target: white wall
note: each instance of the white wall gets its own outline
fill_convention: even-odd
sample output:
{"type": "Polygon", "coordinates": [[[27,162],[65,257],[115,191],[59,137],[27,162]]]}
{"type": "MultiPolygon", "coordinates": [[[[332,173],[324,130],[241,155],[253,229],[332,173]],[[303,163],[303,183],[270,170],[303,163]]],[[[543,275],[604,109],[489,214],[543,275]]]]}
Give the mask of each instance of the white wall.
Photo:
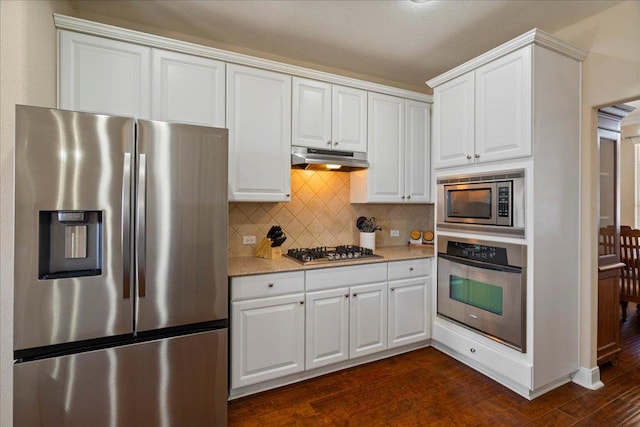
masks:
{"type": "Polygon", "coordinates": [[[583,64],[582,134],[581,173],[582,178],[581,227],[582,232],[581,295],[581,366],[588,369],[596,367],[597,319],[597,235],[598,229],[597,194],[598,159],[596,131],[597,119],[594,107],[604,106],[640,98],[640,24],[640,1],[631,0],[623,2],[605,11],[559,31],[555,35],[564,40],[588,51],[589,54],[583,64]]]}
{"type": "Polygon", "coordinates": [[[54,107],[56,103],[56,36],[52,12],[72,14],[71,5],[66,1],[0,1],[0,219],[0,426],[12,426],[13,303],[13,188],[15,104],[25,104],[54,107]]]}
{"type": "Polygon", "coordinates": [[[624,138],[632,136],[640,135],[640,123],[622,127],[621,158],[620,173],[621,171],[621,196],[620,205],[621,225],[627,225],[635,227],[635,154],[634,145],[631,140],[624,138]]]}

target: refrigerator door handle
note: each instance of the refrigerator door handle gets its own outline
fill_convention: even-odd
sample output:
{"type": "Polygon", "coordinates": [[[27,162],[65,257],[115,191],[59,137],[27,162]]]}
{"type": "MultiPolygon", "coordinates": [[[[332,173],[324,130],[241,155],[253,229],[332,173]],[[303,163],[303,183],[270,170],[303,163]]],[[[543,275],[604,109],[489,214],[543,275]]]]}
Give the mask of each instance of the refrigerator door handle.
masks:
{"type": "Polygon", "coordinates": [[[146,206],[146,154],[140,154],[139,157],[137,207],[136,236],[136,263],[137,275],[138,297],[145,297],[146,293],[146,206]]]}
{"type": "Polygon", "coordinates": [[[131,240],[130,236],[131,218],[131,153],[125,151],[124,156],[123,172],[122,195],[122,235],[121,237],[123,265],[123,299],[130,299],[131,259],[131,240]]]}

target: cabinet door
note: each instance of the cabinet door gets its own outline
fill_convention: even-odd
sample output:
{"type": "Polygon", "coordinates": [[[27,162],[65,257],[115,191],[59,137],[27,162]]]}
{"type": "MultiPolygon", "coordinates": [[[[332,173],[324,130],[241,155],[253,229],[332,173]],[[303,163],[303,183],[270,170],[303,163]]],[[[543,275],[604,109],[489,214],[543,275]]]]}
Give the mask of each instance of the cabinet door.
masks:
{"type": "Polygon", "coordinates": [[[368,202],[386,202],[399,203],[405,200],[404,186],[405,168],[404,162],[405,154],[405,99],[370,92],[368,101],[369,119],[368,127],[369,143],[368,155],[370,166],[367,171],[368,202]]]}
{"type": "Polygon", "coordinates": [[[426,277],[389,282],[389,313],[388,325],[389,349],[407,344],[425,340],[429,338],[430,308],[428,301],[428,294],[430,287],[430,279],[426,277]]]}
{"type": "Polygon", "coordinates": [[[64,31],[59,32],[59,108],[64,109],[127,116],[148,119],[150,115],[150,49],[142,46],[88,35],[64,31]]]}
{"type": "Polygon", "coordinates": [[[469,164],[473,163],[474,149],[474,72],[470,72],[434,88],[434,106],[433,135],[434,139],[433,144],[434,168],[441,168],[469,164]]]}
{"type": "Polygon", "coordinates": [[[157,49],[152,49],[152,57],[151,97],[152,99],[151,110],[152,120],[172,121],[217,127],[225,127],[225,63],[205,58],[157,49]]]}
{"type": "Polygon", "coordinates": [[[363,90],[341,86],[333,85],[332,90],[332,145],[334,149],[352,151],[363,152],[367,152],[367,92],[363,90]]]}
{"type": "Polygon", "coordinates": [[[328,149],[332,148],[331,133],[331,98],[332,88],[331,84],[313,80],[293,77],[292,138],[292,145],[328,149]]]}
{"type": "Polygon", "coordinates": [[[377,284],[363,285],[350,288],[350,347],[349,352],[350,358],[357,357],[381,351],[387,348],[387,283],[379,283],[377,284]]]}
{"type": "Polygon", "coordinates": [[[291,104],[291,77],[283,74],[232,64],[227,64],[227,126],[229,130],[229,200],[234,201],[288,201],[290,196],[291,104]]]}
{"type": "Polygon", "coordinates": [[[475,111],[476,123],[475,152],[478,162],[485,162],[531,155],[531,106],[532,102],[531,93],[531,45],[481,67],[475,71],[476,79],[476,104],[475,111]]]}
{"type": "Polygon", "coordinates": [[[324,291],[306,293],[306,350],[305,365],[307,370],[349,359],[349,288],[341,288],[324,291]]]}
{"type": "Polygon", "coordinates": [[[424,203],[430,201],[431,171],[430,120],[430,104],[410,100],[406,100],[406,107],[405,161],[404,195],[406,196],[405,201],[415,203],[424,203]]]}
{"type": "Polygon", "coordinates": [[[276,378],[304,370],[304,293],[235,302],[231,304],[232,317],[231,322],[231,387],[236,388],[276,378]]]}

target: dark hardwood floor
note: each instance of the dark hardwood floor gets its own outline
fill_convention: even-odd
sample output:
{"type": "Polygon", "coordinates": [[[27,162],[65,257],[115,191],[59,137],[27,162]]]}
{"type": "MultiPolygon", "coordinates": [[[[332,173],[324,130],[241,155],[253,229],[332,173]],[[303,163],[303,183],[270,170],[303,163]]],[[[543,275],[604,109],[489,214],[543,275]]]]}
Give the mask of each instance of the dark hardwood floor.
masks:
{"type": "Polygon", "coordinates": [[[229,405],[229,426],[450,426],[454,425],[497,426],[595,426],[640,425],[640,316],[636,313],[635,304],[629,304],[629,318],[621,327],[622,354],[618,366],[607,365],[601,368],[601,378],[605,385],[601,390],[591,391],[572,383],[568,383],[532,401],[527,400],[470,368],[431,347],[364,365],[292,385],[231,401],[229,405]]]}

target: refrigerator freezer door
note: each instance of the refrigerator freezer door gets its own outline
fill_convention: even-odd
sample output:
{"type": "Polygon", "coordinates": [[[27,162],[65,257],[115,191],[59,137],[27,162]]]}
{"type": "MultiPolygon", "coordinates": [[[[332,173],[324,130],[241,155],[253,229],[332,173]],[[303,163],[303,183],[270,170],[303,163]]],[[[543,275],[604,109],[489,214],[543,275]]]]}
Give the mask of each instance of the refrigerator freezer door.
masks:
{"type": "Polygon", "coordinates": [[[26,427],[40,426],[226,426],[227,416],[227,328],[208,332],[54,358],[14,364],[14,425],[26,427]]]}
{"type": "Polygon", "coordinates": [[[182,124],[138,120],[138,181],[136,238],[136,271],[138,300],[136,326],[137,331],[147,331],[162,328],[228,318],[227,246],[227,130],[182,124]]]}
{"type": "Polygon", "coordinates": [[[127,233],[131,216],[130,200],[131,188],[130,172],[133,168],[134,154],[134,119],[23,106],[16,106],[15,212],[15,282],[14,349],[17,350],[133,332],[133,299],[126,298],[131,289],[129,267],[131,260],[131,243],[127,233]]]}

